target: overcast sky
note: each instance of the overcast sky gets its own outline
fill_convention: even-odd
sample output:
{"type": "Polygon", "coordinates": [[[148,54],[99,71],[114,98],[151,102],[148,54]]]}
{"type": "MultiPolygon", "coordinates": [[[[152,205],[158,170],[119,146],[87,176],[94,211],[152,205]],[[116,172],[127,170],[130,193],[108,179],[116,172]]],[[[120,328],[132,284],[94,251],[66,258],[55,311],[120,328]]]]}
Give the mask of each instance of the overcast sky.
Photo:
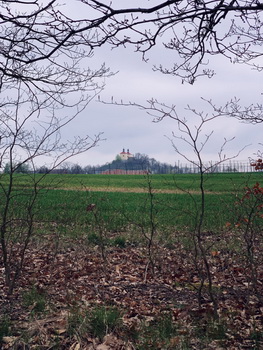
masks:
{"type": "MultiPolygon", "coordinates": [[[[93,67],[103,62],[118,74],[106,80],[105,90],[100,95],[101,100],[111,102],[111,101],[136,102],[146,105],[146,100],[153,98],[168,105],[176,105],[178,115],[186,118],[193,127],[197,120],[193,114],[184,109],[189,105],[199,111],[203,111],[208,114],[212,112],[211,107],[200,98],[210,99],[217,105],[222,105],[234,97],[240,98],[241,105],[249,105],[253,103],[262,103],[262,72],[257,72],[244,65],[233,65],[224,58],[214,56],[210,58],[210,62],[217,74],[211,79],[202,76],[192,85],[182,84],[179,78],[161,74],[152,70],[154,64],[158,65],[173,62],[173,53],[164,49],[161,44],[157,46],[148,55],[149,60],[146,64],[139,53],[135,53],[132,47],[111,50],[110,47],[97,48],[89,63],[93,67]]],[[[177,124],[172,120],[167,119],[159,123],[153,123],[151,117],[144,111],[134,107],[128,107],[105,104],[93,100],[86,109],[65,132],[70,134],[81,135],[87,134],[92,135],[102,132],[105,139],[95,149],[91,149],[87,153],[74,158],[71,162],[83,165],[97,165],[112,161],[123,148],[129,149],[131,153],[142,153],[161,162],[173,164],[182,159],[175,152],[169,140],[172,136],[172,131],[177,132],[177,124]]],[[[238,155],[238,160],[246,160],[261,148],[258,143],[262,142],[262,125],[256,125],[246,124],[230,118],[220,118],[219,120],[211,122],[204,134],[214,130],[210,140],[203,152],[203,159],[207,161],[211,160],[215,161],[224,138],[235,138],[223,152],[228,156],[234,155],[245,146],[249,145],[238,155]]],[[[189,157],[195,157],[184,145],[176,141],[189,157]]]]}

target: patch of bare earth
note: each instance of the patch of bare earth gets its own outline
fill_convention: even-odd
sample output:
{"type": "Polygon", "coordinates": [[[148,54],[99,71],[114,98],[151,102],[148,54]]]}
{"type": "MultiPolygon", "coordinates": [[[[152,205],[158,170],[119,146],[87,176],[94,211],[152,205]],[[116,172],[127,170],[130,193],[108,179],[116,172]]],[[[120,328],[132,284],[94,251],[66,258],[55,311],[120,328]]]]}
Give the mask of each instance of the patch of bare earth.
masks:
{"type": "MultiPolygon", "coordinates": [[[[62,188],[56,188],[56,190],[78,191],[99,192],[111,192],[132,193],[148,193],[149,189],[141,187],[91,187],[83,188],[73,187],[69,187],[65,188],[61,187],[62,188]]],[[[200,191],[190,190],[185,191],[178,189],[154,189],[153,192],[154,193],[181,194],[189,193],[190,194],[200,194],[200,191]]],[[[205,191],[206,194],[222,194],[225,192],[205,191]]]]}

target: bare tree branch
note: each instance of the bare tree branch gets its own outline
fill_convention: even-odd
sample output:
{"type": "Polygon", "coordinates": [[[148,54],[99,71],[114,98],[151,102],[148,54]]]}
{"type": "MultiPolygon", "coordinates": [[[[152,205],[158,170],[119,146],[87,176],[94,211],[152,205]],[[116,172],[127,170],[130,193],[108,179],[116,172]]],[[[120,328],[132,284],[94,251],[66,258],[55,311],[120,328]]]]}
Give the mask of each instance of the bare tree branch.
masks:
{"type": "Polygon", "coordinates": [[[175,63],[173,67],[167,68],[161,65],[155,68],[167,74],[172,74],[180,77],[185,81],[193,83],[198,76],[207,75],[211,77],[214,73],[209,66],[209,57],[216,55],[223,55],[233,62],[250,64],[259,71],[263,68],[259,60],[262,55],[262,19],[263,3],[255,0],[248,1],[224,0],[191,1],[189,0],[161,1],[153,6],[136,7],[114,6],[109,1],[81,0],[71,0],[74,5],[81,7],[81,15],[77,18],[70,18],[65,12],[66,7],[57,0],[53,0],[42,4],[36,1],[0,1],[0,30],[1,50],[0,71],[2,76],[29,79],[34,79],[35,75],[30,67],[38,71],[38,79],[44,79],[45,72],[39,69],[38,62],[45,61],[47,68],[52,61],[53,72],[62,73],[56,58],[61,56],[78,59],[85,57],[89,57],[95,47],[108,43],[113,46],[128,45],[134,45],[136,50],[144,54],[158,43],[162,43],[166,49],[174,50],[175,56],[175,63]],[[12,4],[19,3],[18,7],[12,4]]]}
{"type": "Polygon", "coordinates": [[[252,105],[242,107],[240,103],[240,99],[234,98],[224,104],[223,106],[217,106],[210,100],[202,99],[205,101],[213,108],[215,114],[222,116],[233,117],[243,122],[246,122],[254,124],[262,123],[263,121],[263,105],[261,104],[250,104],[252,105]]]}

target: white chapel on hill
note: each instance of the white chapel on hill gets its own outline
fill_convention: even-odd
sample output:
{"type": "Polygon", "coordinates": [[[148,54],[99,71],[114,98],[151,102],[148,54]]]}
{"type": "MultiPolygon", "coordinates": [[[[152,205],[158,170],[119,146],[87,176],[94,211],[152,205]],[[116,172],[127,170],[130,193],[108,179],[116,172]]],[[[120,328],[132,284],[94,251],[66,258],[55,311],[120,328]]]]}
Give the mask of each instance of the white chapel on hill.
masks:
{"type": "Polygon", "coordinates": [[[128,159],[133,157],[133,154],[130,153],[128,148],[126,153],[124,148],[123,151],[119,154],[122,160],[128,160],[128,159]]]}

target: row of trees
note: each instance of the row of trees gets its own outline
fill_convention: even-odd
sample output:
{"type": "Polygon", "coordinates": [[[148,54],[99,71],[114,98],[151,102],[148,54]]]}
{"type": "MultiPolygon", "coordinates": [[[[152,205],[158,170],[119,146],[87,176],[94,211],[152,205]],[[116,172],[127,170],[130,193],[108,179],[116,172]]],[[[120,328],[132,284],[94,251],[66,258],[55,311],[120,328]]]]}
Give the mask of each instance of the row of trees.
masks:
{"type": "MultiPolygon", "coordinates": [[[[135,171],[146,171],[152,174],[180,174],[199,173],[200,170],[198,166],[192,162],[178,162],[174,165],[157,161],[153,158],[150,158],[146,155],[140,155],[140,158],[129,158],[128,160],[124,161],[118,158],[111,162],[102,165],[92,166],[88,165],[83,167],[78,164],[66,164],[56,171],[61,174],[63,173],[72,174],[98,174],[105,173],[109,174],[114,173],[115,170],[123,170],[124,172],[135,171]]],[[[204,165],[208,172],[213,173],[235,173],[233,172],[242,173],[251,172],[257,170],[263,170],[259,166],[255,167],[252,165],[255,163],[248,161],[243,161],[228,159],[228,161],[216,161],[204,162],[204,165]]],[[[50,171],[45,167],[41,167],[37,170],[38,174],[50,171]]]]}
{"type": "MultiPolygon", "coordinates": [[[[59,168],[55,169],[51,169],[44,165],[36,168],[35,170],[31,169],[28,164],[18,165],[15,173],[33,173],[31,172],[42,174],[54,173],[63,174],[99,174],[105,171],[111,172],[111,170],[119,169],[128,171],[129,170],[142,170],[149,171],[153,173],[158,173],[163,174],[175,172],[180,172],[179,166],[173,166],[169,164],[160,162],[143,154],[138,153],[133,157],[132,157],[127,160],[122,160],[117,154],[116,159],[103,165],[92,166],[90,165],[82,166],[78,164],[72,164],[68,162],[63,163],[59,168]]],[[[10,165],[11,164],[7,163],[4,168],[4,173],[9,175],[10,171],[10,165]]]]}
{"type": "MultiPolygon", "coordinates": [[[[47,174],[51,173],[60,174],[101,174],[105,173],[110,174],[117,170],[123,170],[124,172],[135,171],[145,171],[154,174],[180,174],[197,173],[199,172],[199,168],[191,162],[186,163],[182,163],[178,161],[176,165],[160,162],[152,158],[150,158],[146,155],[137,154],[140,158],[133,157],[125,161],[121,160],[117,155],[116,159],[103,165],[99,165],[93,166],[89,165],[83,166],[77,163],[73,164],[69,162],[62,164],[59,168],[51,169],[44,165],[37,168],[33,171],[28,164],[24,164],[17,167],[16,173],[25,174],[30,174],[34,173],[41,174],[47,174]]],[[[228,173],[239,172],[243,173],[258,170],[262,170],[261,164],[246,161],[230,160],[229,161],[220,163],[211,161],[206,163],[206,167],[209,168],[211,173],[228,173]]],[[[4,174],[10,174],[10,165],[7,163],[4,168],[4,174]]]]}

